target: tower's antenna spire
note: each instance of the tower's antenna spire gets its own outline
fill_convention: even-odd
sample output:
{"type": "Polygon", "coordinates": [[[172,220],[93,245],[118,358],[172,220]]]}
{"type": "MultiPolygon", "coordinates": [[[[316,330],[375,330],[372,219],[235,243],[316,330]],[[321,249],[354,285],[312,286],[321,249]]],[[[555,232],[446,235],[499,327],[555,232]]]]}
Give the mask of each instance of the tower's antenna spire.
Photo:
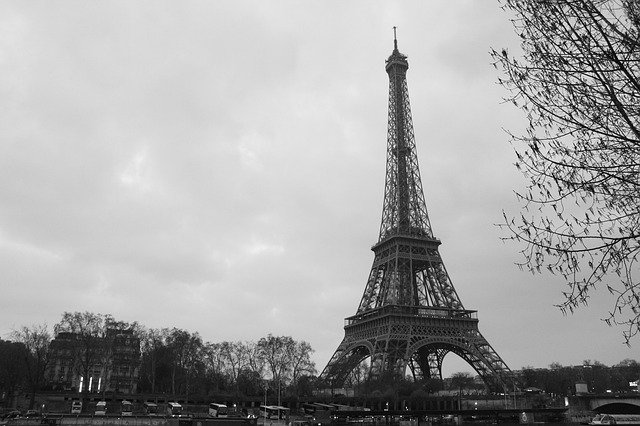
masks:
{"type": "Polygon", "coordinates": [[[397,45],[396,30],[397,27],[395,26],[393,27],[394,35],[394,50],[397,51],[398,49],[397,45]]]}

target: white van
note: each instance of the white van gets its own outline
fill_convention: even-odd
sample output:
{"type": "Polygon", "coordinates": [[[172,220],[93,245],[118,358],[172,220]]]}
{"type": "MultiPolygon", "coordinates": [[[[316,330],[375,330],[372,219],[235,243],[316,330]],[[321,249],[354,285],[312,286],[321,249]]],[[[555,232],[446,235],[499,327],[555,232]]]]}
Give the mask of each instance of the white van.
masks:
{"type": "Polygon", "coordinates": [[[71,404],[71,414],[80,414],[82,411],[82,401],[78,400],[73,400],[71,404]]]}
{"type": "Polygon", "coordinates": [[[182,413],[182,407],[179,403],[175,402],[168,402],[166,408],[166,413],[168,416],[175,417],[180,417],[182,413]]]}
{"type": "Polygon", "coordinates": [[[208,413],[210,417],[213,417],[224,418],[228,417],[228,408],[225,404],[215,403],[210,403],[208,413]]]}
{"type": "Polygon", "coordinates": [[[96,403],[96,407],[94,415],[97,416],[105,416],[106,414],[106,401],[100,401],[96,403]]]}
{"type": "Polygon", "coordinates": [[[153,402],[148,401],[144,403],[144,407],[146,415],[154,416],[158,414],[158,408],[157,404],[153,402]]]}

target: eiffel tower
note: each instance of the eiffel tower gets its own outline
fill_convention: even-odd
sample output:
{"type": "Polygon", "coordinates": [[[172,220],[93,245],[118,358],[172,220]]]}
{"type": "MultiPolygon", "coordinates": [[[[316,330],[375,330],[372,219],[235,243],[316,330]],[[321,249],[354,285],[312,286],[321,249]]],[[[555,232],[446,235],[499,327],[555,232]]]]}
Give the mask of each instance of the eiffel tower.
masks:
{"type": "Polygon", "coordinates": [[[407,366],[415,379],[442,378],[442,365],[445,355],[451,352],[459,356],[475,369],[490,391],[501,392],[513,386],[513,374],[478,329],[477,311],[465,309],[450,279],[438,250],[441,241],[433,236],[426,207],[418,165],[406,78],[408,66],[407,57],[399,52],[394,26],[394,50],[386,62],[386,71],[389,77],[389,97],[386,176],[383,210],[378,242],[372,247],[375,257],[363,295],[355,315],[345,319],[345,337],[319,377],[324,384],[332,388],[342,387],[350,372],[365,359],[370,356],[369,378],[374,378],[386,373],[408,375],[407,366]]]}

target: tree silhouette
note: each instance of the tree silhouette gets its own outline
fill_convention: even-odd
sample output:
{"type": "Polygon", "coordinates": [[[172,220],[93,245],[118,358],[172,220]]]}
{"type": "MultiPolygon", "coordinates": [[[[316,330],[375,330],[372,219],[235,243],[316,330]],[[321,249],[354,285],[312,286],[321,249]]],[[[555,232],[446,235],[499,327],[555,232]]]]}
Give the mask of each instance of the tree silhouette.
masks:
{"type": "Polygon", "coordinates": [[[51,336],[45,323],[40,325],[24,326],[14,331],[10,334],[15,341],[22,343],[23,347],[23,358],[25,367],[26,377],[30,391],[29,409],[33,408],[35,400],[35,396],[44,381],[44,376],[48,363],[49,345],[51,341],[51,336]]]}
{"type": "Polygon", "coordinates": [[[503,68],[505,76],[498,81],[510,91],[509,100],[526,114],[528,125],[524,135],[511,135],[517,158],[516,165],[527,179],[527,188],[517,194],[524,209],[519,215],[504,215],[503,227],[510,231],[506,237],[524,243],[522,267],[536,273],[547,270],[564,278],[568,287],[559,306],[565,314],[588,302],[592,288],[605,286],[612,296],[612,307],[604,319],[611,325],[621,325],[626,344],[640,332],[640,290],[638,260],[640,253],[640,47],[639,43],[640,3],[630,0],[568,0],[564,1],[504,0],[503,6],[513,17],[512,21],[521,41],[522,57],[517,59],[505,49],[492,51],[495,66],[503,68]]]}

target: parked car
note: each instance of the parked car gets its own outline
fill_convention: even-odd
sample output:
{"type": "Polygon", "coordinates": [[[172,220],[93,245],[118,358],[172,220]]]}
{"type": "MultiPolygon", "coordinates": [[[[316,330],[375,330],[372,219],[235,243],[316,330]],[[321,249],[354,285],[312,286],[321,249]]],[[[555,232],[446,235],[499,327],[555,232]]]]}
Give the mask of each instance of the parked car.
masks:
{"type": "Polygon", "coordinates": [[[26,414],[25,412],[25,417],[29,418],[33,418],[40,417],[41,415],[41,413],[37,410],[33,410],[27,410],[26,414]]]}

